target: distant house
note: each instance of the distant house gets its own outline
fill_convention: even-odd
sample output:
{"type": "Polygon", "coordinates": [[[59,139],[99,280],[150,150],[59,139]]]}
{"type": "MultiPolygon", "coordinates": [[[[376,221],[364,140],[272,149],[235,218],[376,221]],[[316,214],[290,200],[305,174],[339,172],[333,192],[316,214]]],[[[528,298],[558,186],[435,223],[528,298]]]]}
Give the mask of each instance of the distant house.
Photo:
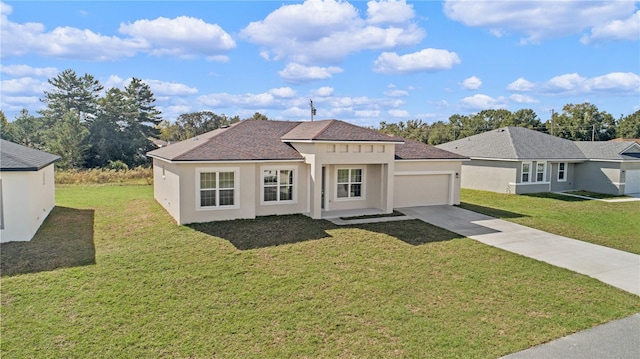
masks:
{"type": "Polygon", "coordinates": [[[173,217],[179,224],[272,215],[301,213],[319,219],[342,211],[390,213],[394,208],[429,205],[451,205],[459,203],[459,176],[461,164],[465,157],[418,142],[390,136],[341,121],[333,120],[301,122],[245,120],[228,127],[219,129],[149,152],[149,156],[153,158],[155,198],[173,217]]]}
{"type": "Polygon", "coordinates": [[[528,129],[519,127],[506,127],[435,146],[468,157],[472,160],[463,163],[461,186],[467,188],[517,194],[574,190],[585,190],[616,195],[640,192],[640,145],[634,142],[575,142],[528,129]]]}
{"type": "Polygon", "coordinates": [[[61,158],[58,156],[23,146],[4,140],[0,140],[0,242],[21,241],[28,241],[32,239],[38,229],[55,205],[54,162],[61,158]]]}

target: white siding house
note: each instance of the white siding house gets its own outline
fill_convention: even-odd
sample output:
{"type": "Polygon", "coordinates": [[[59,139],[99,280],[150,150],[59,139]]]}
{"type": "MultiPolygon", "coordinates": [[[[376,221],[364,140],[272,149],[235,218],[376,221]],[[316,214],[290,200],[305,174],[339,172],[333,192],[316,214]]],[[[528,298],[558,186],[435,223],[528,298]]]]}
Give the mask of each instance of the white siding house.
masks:
{"type": "Polygon", "coordinates": [[[0,140],[0,242],[23,241],[28,241],[32,239],[38,229],[55,205],[54,163],[61,157],[3,140],[0,140]]]}

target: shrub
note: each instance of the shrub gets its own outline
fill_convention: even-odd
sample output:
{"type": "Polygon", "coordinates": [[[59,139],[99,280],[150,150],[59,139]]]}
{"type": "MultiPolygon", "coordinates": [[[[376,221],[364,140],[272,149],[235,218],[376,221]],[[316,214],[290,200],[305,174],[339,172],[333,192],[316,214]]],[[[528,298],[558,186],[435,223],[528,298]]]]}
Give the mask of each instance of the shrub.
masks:
{"type": "Polygon", "coordinates": [[[152,168],[142,167],[136,167],[132,169],[126,168],[126,164],[122,163],[124,167],[118,165],[116,161],[111,163],[114,168],[107,168],[85,169],[78,170],[74,169],[68,170],[57,170],[55,176],[56,184],[103,184],[112,183],[145,184],[149,185],[153,183],[153,172],[152,168]]]}

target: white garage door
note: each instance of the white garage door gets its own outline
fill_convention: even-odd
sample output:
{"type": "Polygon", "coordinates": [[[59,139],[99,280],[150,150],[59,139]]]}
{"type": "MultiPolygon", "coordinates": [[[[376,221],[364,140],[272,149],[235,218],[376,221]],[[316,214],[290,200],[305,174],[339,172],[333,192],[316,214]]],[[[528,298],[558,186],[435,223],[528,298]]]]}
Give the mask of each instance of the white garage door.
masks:
{"type": "Polygon", "coordinates": [[[640,170],[627,170],[626,172],[625,187],[625,194],[636,193],[640,193],[640,170]]]}
{"type": "Polygon", "coordinates": [[[450,174],[435,174],[429,175],[395,175],[394,180],[394,208],[398,208],[420,206],[449,204],[450,198],[450,174]]]}

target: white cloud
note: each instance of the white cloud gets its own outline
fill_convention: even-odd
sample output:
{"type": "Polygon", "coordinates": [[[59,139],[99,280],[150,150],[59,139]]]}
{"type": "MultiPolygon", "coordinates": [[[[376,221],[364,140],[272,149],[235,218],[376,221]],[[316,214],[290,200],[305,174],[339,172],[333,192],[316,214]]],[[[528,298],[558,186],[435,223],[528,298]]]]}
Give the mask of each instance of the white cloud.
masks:
{"type": "MultiPolygon", "coordinates": [[[[105,89],[114,88],[122,88],[125,82],[125,80],[116,75],[110,75],[104,83],[104,87],[105,89]]],[[[126,81],[130,81],[130,79],[126,81]]]]}
{"type": "Polygon", "coordinates": [[[162,17],[152,20],[145,19],[126,24],[122,23],[119,28],[120,33],[128,35],[141,41],[148,45],[150,55],[169,55],[183,57],[192,57],[197,54],[208,55],[218,55],[236,47],[235,41],[219,25],[206,23],[201,19],[183,16],[172,19],[162,17]]]}
{"type": "Polygon", "coordinates": [[[482,82],[481,79],[475,76],[473,76],[466,79],[462,82],[462,86],[464,89],[471,90],[477,90],[482,86],[482,82]]]}
{"type": "Polygon", "coordinates": [[[628,17],[636,11],[634,1],[514,1],[446,0],[444,7],[444,11],[447,16],[468,26],[488,28],[491,33],[501,36],[506,33],[513,32],[521,33],[525,35],[521,42],[530,43],[535,43],[547,38],[551,38],[577,34],[589,28],[598,29],[614,21],[628,17]]]}
{"type": "Polygon", "coordinates": [[[619,72],[615,72],[600,76],[594,77],[588,80],[587,83],[590,89],[594,91],[606,91],[621,92],[640,93],[640,76],[630,72],[625,73],[619,72]]]}
{"type": "Polygon", "coordinates": [[[356,110],[353,114],[357,117],[365,117],[369,118],[374,117],[379,117],[381,112],[379,111],[381,110],[356,110]]]}
{"type": "Polygon", "coordinates": [[[484,94],[477,94],[470,97],[466,97],[458,102],[459,106],[464,109],[473,111],[489,109],[498,109],[506,107],[506,103],[504,98],[500,97],[496,99],[484,94]]]}
{"type": "Polygon", "coordinates": [[[412,5],[407,5],[405,0],[383,0],[379,1],[369,1],[367,4],[367,22],[371,24],[381,24],[385,23],[392,24],[402,24],[412,19],[415,14],[412,5]]]}
{"type": "Polygon", "coordinates": [[[538,103],[539,101],[529,96],[520,94],[514,94],[510,96],[509,95],[509,100],[516,103],[538,103]]]}
{"type": "Polygon", "coordinates": [[[342,72],[343,70],[338,67],[332,67],[307,66],[296,63],[289,63],[283,70],[279,72],[280,77],[284,82],[295,84],[305,83],[313,81],[322,80],[331,78],[333,74],[342,72]]]}
{"type": "Polygon", "coordinates": [[[518,91],[523,92],[530,91],[534,89],[536,85],[533,83],[521,77],[516,80],[507,86],[508,91],[518,91]]]}
{"type": "Polygon", "coordinates": [[[546,85],[546,89],[551,92],[578,92],[582,91],[587,90],[586,86],[586,78],[583,77],[576,73],[571,73],[557,76],[547,81],[546,85]]]}
{"type": "Polygon", "coordinates": [[[174,19],[160,18],[153,20],[138,20],[129,24],[120,24],[119,32],[128,37],[106,36],[88,29],[80,29],[68,26],[58,27],[48,31],[43,24],[34,22],[18,23],[8,20],[13,8],[2,3],[0,24],[1,23],[0,35],[2,48],[2,57],[35,54],[48,57],[98,61],[107,61],[134,56],[141,52],[157,55],[169,55],[187,58],[203,55],[213,61],[229,61],[224,53],[236,46],[231,36],[215,24],[206,23],[200,19],[183,16],[174,19]]]}
{"type": "Polygon", "coordinates": [[[23,77],[21,78],[5,80],[0,81],[0,88],[2,88],[2,93],[17,94],[41,94],[51,86],[48,83],[31,77],[23,77]]]}
{"type": "Polygon", "coordinates": [[[276,97],[283,98],[291,98],[296,96],[296,93],[292,88],[288,87],[283,87],[279,88],[275,88],[270,90],[268,92],[276,97]]]}
{"type": "Polygon", "coordinates": [[[400,97],[409,96],[409,95],[408,91],[407,91],[395,89],[393,90],[386,91],[383,93],[387,96],[392,97],[400,97]]]}
{"type": "MultiPolygon", "coordinates": [[[[182,96],[193,95],[198,93],[198,89],[190,87],[184,84],[171,82],[167,82],[158,80],[143,80],[151,89],[154,95],[161,96],[182,96]]],[[[130,80],[126,81],[129,82],[130,80]]]]}
{"type": "Polygon", "coordinates": [[[392,109],[387,111],[387,112],[391,117],[398,118],[403,118],[408,117],[410,116],[409,112],[405,110],[395,109],[392,109]]]}
{"type": "MultiPolygon", "coordinates": [[[[251,23],[240,32],[240,37],[252,43],[262,46],[261,57],[272,60],[287,60],[306,65],[315,64],[338,63],[350,54],[365,50],[392,49],[399,46],[414,45],[420,42],[425,36],[424,30],[409,21],[385,27],[368,24],[359,14],[356,8],[348,2],[329,0],[323,1],[306,1],[302,4],[284,5],[269,14],[265,19],[251,23]]],[[[411,7],[400,2],[377,4],[382,7],[393,7],[395,13],[378,16],[378,10],[371,10],[376,19],[386,22],[398,20],[408,15],[398,10],[404,7],[411,7]]]]}
{"type": "Polygon", "coordinates": [[[32,76],[41,77],[45,77],[49,78],[54,77],[58,74],[59,70],[54,67],[49,67],[39,68],[33,67],[26,65],[0,65],[0,72],[11,76],[22,77],[32,76]]]}
{"type": "Polygon", "coordinates": [[[334,91],[334,88],[326,86],[316,89],[313,93],[317,96],[323,97],[327,97],[332,95],[334,91]]]}
{"type": "Polygon", "coordinates": [[[589,35],[585,35],[581,38],[581,42],[587,44],[595,41],[612,40],[630,40],[635,41],[640,40],[640,9],[627,19],[623,20],[616,19],[604,24],[593,27],[589,35]]]}
{"type": "Polygon", "coordinates": [[[200,96],[196,99],[200,103],[207,106],[218,107],[241,107],[250,109],[273,108],[281,107],[273,94],[267,93],[263,93],[255,94],[251,93],[243,94],[216,93],[212,94],[200,96]]]}
{"type": "Polygon", "coordinates": [[[400,55],[394,52],[384,52],[375,60],[373,71],[385,74],[409,74],[419,72],[429,72],[452,69],[453,65],[461,62],[456,53],[441,49],[428,48],[415,53],[400,55]]]}

